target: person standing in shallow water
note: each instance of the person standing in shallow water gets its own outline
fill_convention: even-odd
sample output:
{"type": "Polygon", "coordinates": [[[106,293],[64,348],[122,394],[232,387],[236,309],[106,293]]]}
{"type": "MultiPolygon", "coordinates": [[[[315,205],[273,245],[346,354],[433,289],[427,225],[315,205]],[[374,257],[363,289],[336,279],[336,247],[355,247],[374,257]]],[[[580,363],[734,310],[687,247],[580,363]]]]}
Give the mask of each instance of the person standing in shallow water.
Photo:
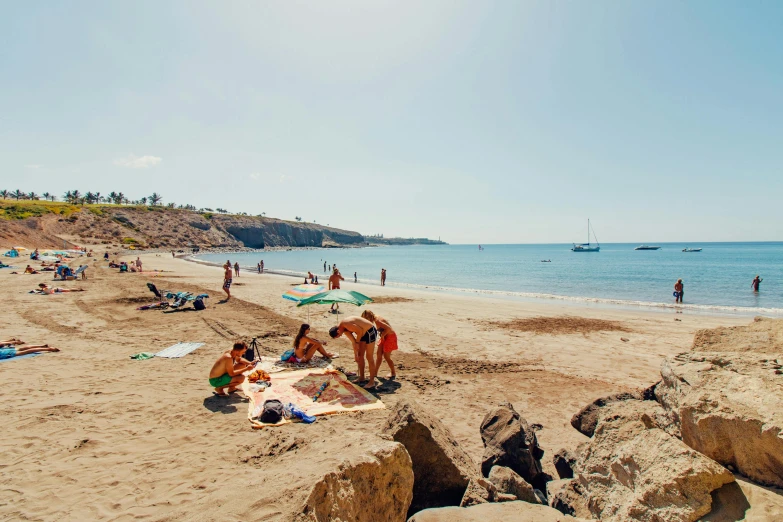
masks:
{"type": "Polygon", "coordinates": [[[381,285],[384,286],[385,286],[386,276],[386,269],[384,268],[382,268],[381,273],[381,285]]]}
{"type": "Polygon", "coordinates": [[[760,287],[760,283],[764,280],[757,275],[752,282],[751,287],[753,288],[754,292],[759,292],[760,287]]]}
{"type": "Polygon", "coordinates": [[[357,283],[358,281],[357,274],[355,271],[354,276],[354,282],[357,283]]]}
{"type": "Polygon", "coordinates": [[[235,262],[234,267],[234,269],[236,277],[239,277],[240,267],[238,263],[239,262],[235,262]]]}
{"type": "Polygon", "coordinates": [[[678,279],[677,283],[675,283],[674,288],[675,292],[677,293],[675,302],[678,303],[683,303],[684,289],[684,284],[682,280],[683,279],[678,279]]]}

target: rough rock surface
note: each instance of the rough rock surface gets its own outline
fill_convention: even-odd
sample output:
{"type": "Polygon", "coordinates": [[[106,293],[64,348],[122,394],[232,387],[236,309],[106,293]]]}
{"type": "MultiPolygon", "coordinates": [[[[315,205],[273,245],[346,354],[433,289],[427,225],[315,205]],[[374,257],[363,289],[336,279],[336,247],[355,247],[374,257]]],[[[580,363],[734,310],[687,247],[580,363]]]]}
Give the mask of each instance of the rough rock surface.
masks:
{"type": "Polygon", "coordinates": [[[754,353],[720,353],[690,352],[665,360],[661,371],[663,380],[656,390],[657,398],[679,424],[684,443],[723,465],[731,466],[747,477],[763,485],[783,487],[783,385],[783,354],[769,355],[754,353]]]}
{"type": "Polygon", "coordinates": [[[747,326],[731,327],[723,327],[698,330],[695,334],[692,350],[696,351],[717,352],[746,352],[783,354],[783,320],[756,317],[753,323],[747,326]]]}
{"type": "Polygon", "coordinates": [[[510,521],[517,522],[574,522],[583,519],[578,519],[565,515],[554,509],[544,505],[538,505],[518,501],[490,504],[483,504],[465,508],[452,507],[429,509],[416,513],[407,522],[479,522],[510,521]]]}
{"type": "Polygon", "coordinates": [[[591,513],[603,521],[662,520],[694,521],[711,511],[712,491],[734,481],[733,475],[720,465],[690,448],[666,432],[668,417],[657,403],[650,401],[621,401],[602,408],[594,436],[577,463],[575,477],[582,489],[591,513]]]}
{"type": "Polygon", "coordinates": [[[490,471],[488,479],[497,488],[498,492],[512,495],[518,500],[537,504],[541,502],[536,495],[532,486],[515,472],[509,468],[502,466],[494,466],[490,471]]]}
{"type": "Polygon", "coordinates": [[[563,448],[561,448],[553,457],[553,463],[560,479],[573,478],[573,468],[577,460],[576,456],[569,451],[563,448]]]}
{"type": "Polygon", "coordinates": [[[481,469],[483,475],[488,476],[492,467],[497,465],[511,468],[536,489],[545,490],[545,483],[552,478],[543,472],[540,460],[544,452],[539,446],[535,432],[521,416],[516,412],[511,404],[502,404],[489,411],[481,423],[480,429],[483,442],[485,447],[481,469]]]}
{"type": "Polygon", "coordinates": [[[562,513],[586,519],[592,519],[592,514],[588,507],[586,498],[583,496],[581,487],[577,481],[573,479],[552,480],[547,485],[547,492],[548,504],[562,513]]]}
{"type": "Polygon", "coordinates": [[[643,398],[640,393],[622,392],[597,399],[585,406],[571,418],[571,424],[576,430],[589,437],[593,436],[597,421],[600,409],[610,404],[621,401],[630,400],[640,400],[643,398]]]}
{"type": "Polygon", "coordinates": [[[405,446],[411,458],[414,472],[413,500],[410,510],[414,512],[431,507],[458,506],[463,498],[469,482],[473,478],[480,478],[478,467],[458,444],[449,431],[441,422],[416,403],[401,401],[387,420],[382,432],[405,446]]]}
{"type": "Polygon", "coordinates": [[[326,474],[314,484],[300,514],[294,519],[298,521],[314,521],[323,522],[340,520],[361,522],[390,521],[404,521],[411,503],[414,477],[411,461],[405,448],[399,443],[374,437],[373,440],[347,449],[349,453],[334,470],[326,474]]]}
{"type": "Polygon", "coordinates": [[[500,501],[498,489],[489,481],[482,477],[477,477],[470,480],[459,506],[464,507],[492,502],[496,502],[500,501]]]}

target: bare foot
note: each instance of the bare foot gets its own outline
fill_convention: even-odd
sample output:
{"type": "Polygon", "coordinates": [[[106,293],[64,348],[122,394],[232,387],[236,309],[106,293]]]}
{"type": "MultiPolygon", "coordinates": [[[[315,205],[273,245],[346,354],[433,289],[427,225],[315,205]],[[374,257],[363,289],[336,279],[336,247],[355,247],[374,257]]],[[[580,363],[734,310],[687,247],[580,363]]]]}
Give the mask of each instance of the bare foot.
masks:
{"type": "Polygon", "coordinates": [[[374,378],[372,381],[368,381],[366,385],[363,386],[364,389],[372,389],[376,387],[376,384],[374,378]]]}
{"type": "Polygon", "coordinates": [[[224,389],[222,388],[216,388],[214,394],[215,392],[215,395],[223,397],[227,397],[228,396],[228,392],[224,391],[220,391],[224,389]]]}
{"type": "Polygon", "coordinates": [[[396,374],[389,374],[385,376],[387,379],[392,380],[396,379],[396,374]]]}

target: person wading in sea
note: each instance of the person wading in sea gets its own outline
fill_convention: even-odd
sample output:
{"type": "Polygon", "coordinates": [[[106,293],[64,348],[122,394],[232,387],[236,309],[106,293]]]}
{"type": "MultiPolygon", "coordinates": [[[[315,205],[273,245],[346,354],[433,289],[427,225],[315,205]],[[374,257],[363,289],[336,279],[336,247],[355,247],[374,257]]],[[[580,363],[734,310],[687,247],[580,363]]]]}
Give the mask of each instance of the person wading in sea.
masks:
{"type": "Polygon", "coordinates": [[[674,285],[674,289],[676,293],[676,298],[675,302],[683,303],[684,289],[684,284],[682,280],[683,279],[678,279],[677,283],[674,285]]]}
{"type": "Polygon", "coordinates": [[[764,280],[757,275],[752,282],[751,287],[753,288],[754,292],[759,292],[760,283],[764,280]]]}

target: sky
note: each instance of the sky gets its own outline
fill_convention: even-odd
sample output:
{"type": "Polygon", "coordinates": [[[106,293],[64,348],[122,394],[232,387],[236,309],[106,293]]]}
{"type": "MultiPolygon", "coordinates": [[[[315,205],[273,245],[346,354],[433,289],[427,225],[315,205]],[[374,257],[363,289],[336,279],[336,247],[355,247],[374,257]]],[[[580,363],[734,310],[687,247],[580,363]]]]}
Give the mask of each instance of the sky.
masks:
{"type": "Polygon", "coordinates": [[[468,1],[237,1],[29,2],[0,1],[0,189],[62,193],[66,191],[123,192],[134,200],[158,191],[169,202],[321,223],[373,235],[439,238],[452,243],[561,243],[585,241],[588,217],[600,242],[733,241],[781,241],[783,230],[783,2],[702,0],[646,2],[468,1]]]}

